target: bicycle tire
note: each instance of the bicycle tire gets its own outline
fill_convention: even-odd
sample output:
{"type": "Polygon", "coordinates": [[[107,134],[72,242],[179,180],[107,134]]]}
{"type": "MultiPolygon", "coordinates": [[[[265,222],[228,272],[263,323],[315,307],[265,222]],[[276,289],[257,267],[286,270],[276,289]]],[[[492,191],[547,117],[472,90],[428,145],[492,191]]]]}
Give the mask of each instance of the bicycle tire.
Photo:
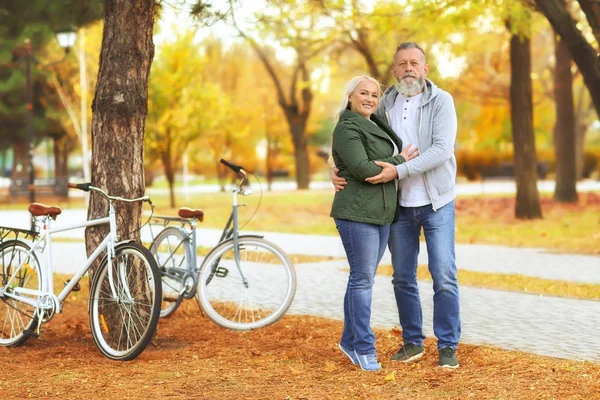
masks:
{"type": "Polygon", "coordinates": [[[94,342],[102,354],[112,360],[130,360],[136,358],[146,347],[154,335],[159,320],[161,292],[160,274],[155,259],[148,250],[138,243],[129,242],[118,244],[115,248],[115,254],[110,267],[106,256],[102,261],[98,270],[94,273],[90,287],[89,317],[91,330],[94,342]],[[112,268],[113,280],[117,298],[113,298],[109,276],[109,268],[112,268]]]}
{"type": "Polygon", "coordinates": [[[229,239],[216,246],[205,258],[200,268],[196,298],[201,308],[211,320],[222,327],[234,330],[248,330],[261,328],[277,322],[288,310],[294,298],[297,284],[294,266],[283,250],[276,245],[262,238],[241,236],[239,241],[241,269],[247,280],[247,284],[244,283],[234,260],[234,239],[229,239]]]}
{"type": "MultiPolygon", "coordinates": [[[[2,288],[6,285],[13,272],[19,265],[24,264],[17,276],[18,281],[5,289],[12,290],[18,287],[42,291],[42,275],[38,258],[34,252],[27,256],[32,247],[28,244],[19,240],[8,240],[0,245],[0,279],[2,288]]],[[[6,347],[17,347],[26,342],[37,327],[38,322],[36,316],[37,308],[26,303],[4,296],[0,302],[0,345],[6,347]]],[[[27,295],[31,300],[38,300],[39,296],[27,295]]]]}
{"type": "Polygon", "coordinates": [[[182,229],[174,227],[167,227],[159,233],[150,247],[150,251],[156,260],[161,274],[162,289],[162,293],[160,317],[165,318],[171,315],[177,310],[183,299],[183,291],[185,282],[173,273],[170,269],[185,269],[194,274],[193,267],[189,264],[193,259],[187,235],[182,229]]]}

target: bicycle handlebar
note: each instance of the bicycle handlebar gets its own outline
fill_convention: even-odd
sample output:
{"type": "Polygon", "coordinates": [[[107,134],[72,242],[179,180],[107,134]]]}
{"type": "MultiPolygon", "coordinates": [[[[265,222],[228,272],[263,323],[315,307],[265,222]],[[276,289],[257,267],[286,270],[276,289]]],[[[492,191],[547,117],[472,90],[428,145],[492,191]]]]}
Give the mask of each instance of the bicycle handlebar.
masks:
{"type": "Polygon", "coordinates": [[[239,174],[240,173],[244,175],[245,177],[246,173],[242,167],[229,162],[227,160],[221,159],[220,162],[228,167],[235,172],[239,174]]]}
{"type": "Polygon", "coordinates": [[[144,202],[148,202],[151,206],[153,204],[149,196],[144,196],[137,198],[132,199],[128,199],[118,196],[110,196],[103,191],[102,189],[95,187],[90,183],[74,184],[76,183],[68,183],[67,186],[68,188],[77,189],[88,192],[91,190],[100,194],[107,199],[112,200],[130,203],[141,201],[144,202]]]}
{"type": "Polygon", "coordinates": [[[68,188],[77,189],[84,191],[89,192],[91,185],[91,183],[75,184],[77,183],[68,183],[67,186],[68,188]]]}

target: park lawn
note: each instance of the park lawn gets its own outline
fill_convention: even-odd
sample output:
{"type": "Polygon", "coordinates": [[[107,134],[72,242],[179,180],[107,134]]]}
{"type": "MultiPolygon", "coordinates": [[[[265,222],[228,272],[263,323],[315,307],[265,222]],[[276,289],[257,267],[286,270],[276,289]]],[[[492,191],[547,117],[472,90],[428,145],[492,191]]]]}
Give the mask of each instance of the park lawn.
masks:
{"type": "MultiPolygon", "coordinates": [[[[544,218],[539,220],[517,220],[514,216],[515,200],[511,197],[502,196],[486,197],[459,197],[456,201],[456,242],[461,243],[472,243],[527,247],[544,248],[558,252],[589,254],[600,254],[600,193],[580,193],[580,201],[576,204],[562,204],[554,202],[550,194],[543,194],[541,200],[542,210],[544,218]]],[[[240,198],[240,204],[247,204],[240,208],[240,223],[246,230],[329,235],[337,235],[334,223],[329,215],[333,193],[329,191],[301,191],[292,193],[270,192],[240,198]]],[[[231,205],[230,194],[202,194],[192,202],[179,205],[202,209],[206,212],[203,227],[222,228],[227,220],[231,205]]],[[[177,211],[166,206],[166,199],[158,199],[156,213],[166,215],[175,215],[177,211]]]]}
{"type": "MultiPolygon", "coordinates": [[[[550,194],[542,193],[541,202],[544,219],[537,220],[517,220],[514,216],[515,199],[511,197],[497,195],[493,196],[460,197],[456,199],[456,242],[461,243],[471,243],[543,248],[556,252],[588,254],[600,254],[600,194],[591,192],[579,193],[580,201],[575,204],[562,204],[554,202],[550,194]]],[[[240,204],[246,204],[240,210],[240,224],[244,230],[310,234],[337,235],[334,223],[329,214],[334,191],[262,192],[257,190],[253,195],[239,198],[240,204]]],[[[200,227],[223,228],[231,210],[231,193],[201,193],[188,202],[178,199],[177,208],[169,208],[167,195],[153,196],[153,200],[156,205],[155,214],[175,216],[179,207],[203,208],[206,217],[200,227]]],[[[42,202],[67,208],[81,207],[84,201],[76,198],[62,203],[45,198],[42,202]]],[[[27,203],[1,204],[2,209],[26,209],[27,203]]],[[[146,204],[144,211],[149,214],[150,209],[146,204]]]]}
{"type": "Polygon", "coordinates": [[[153,341],[137,359],[126,362],[111,361],[103,357],[93,344],[89,327],[87,307],[87,283],[83,283],[81,291],[70,296],[63,311],[42,327],[41,336],[17,348],[0,348],[0,362],[4,366],[0,375],[0,399],[103,399],[107,400],[166,399],[317,399],[321,400],[368,399],[600,399],[600,364],[560,359],[478,345],[460,344],[458,352],[461,367],[452,371],[438,369],[434,339],[425,340],[426,353],[422,361],[414,364],[403,364],[389,360],[401,341],[401,332],[397,329],[375,329],[378,354],[382,367],[381,372],[365,372],[350,363],[336,347],[344,323],[340,321],[305,315],[287,315],[274,325],[250,332],[229,331],[219,327],[201,314],[194,300],[186,301],[172,317],[160,321],[157,334],[153,341]]]}

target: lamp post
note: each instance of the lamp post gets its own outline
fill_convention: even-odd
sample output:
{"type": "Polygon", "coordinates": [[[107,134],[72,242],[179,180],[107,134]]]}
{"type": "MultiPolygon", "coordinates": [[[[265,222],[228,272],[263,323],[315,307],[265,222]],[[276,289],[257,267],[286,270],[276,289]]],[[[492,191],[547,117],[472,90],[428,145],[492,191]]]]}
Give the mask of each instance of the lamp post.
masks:
{"type": "MultiPolygon", "coordinates": [[[[28,160],[28,190],[30,203],[35,202],[35,174],[33,162],[33,154],[34,150],[33,143],[33,92],[31,70],[33,62],[40,67],[47,67],[64,61],[64,57],[60,60],[46,64],[42,64],[38,63],[36,58],[34,57],[29,39],[25,39],[25,52],[24,56],[25,60],[26,101],[26,116],[27,138],[28,160]]],[[[76,35],[74,29],[64,29],[57,32],[56,36],[60,46],[65,50],[65,57],[69,50],[74,44],[76,35]]]]}
{"type": "Polygon", "coordinates": [[[35,187],[34,183],[35,175],[33,163],[33,93],[31,79],[31,65],[33,58],[30,41],[26,38],[25,43],[25,66],[26,88],[26,115],[27,137],[28,165],[28,179],[29,177],[28,185],[29,199],[30,203],[35,202],[35,187]]]}

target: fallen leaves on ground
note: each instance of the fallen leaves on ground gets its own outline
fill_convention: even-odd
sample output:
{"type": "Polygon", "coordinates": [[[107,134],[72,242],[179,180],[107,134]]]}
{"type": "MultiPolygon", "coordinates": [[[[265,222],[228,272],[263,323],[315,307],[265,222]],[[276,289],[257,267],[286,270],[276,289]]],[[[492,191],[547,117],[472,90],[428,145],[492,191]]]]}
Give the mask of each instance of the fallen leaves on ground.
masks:
{"type": "Polygon", "coordinates": [[[383,369],[379,372],[366,372],[351,364],[337,347],[343,322],[310,316],[287,316],[272,326],[249,332],[230,331],[219,327],[202,315],[194,300],[186,301],[172,317],[161,321],[154,341],[137,359],[127,362],[115,362],[104,358],[94,346],[89,330],[86,295],[70,298],[63,312],[42,327],[41,336],[17,348],[1,348],[0,399],[11,399],[143,399],[410,399],[600,399],[600,364],[564,360],[481,346],[461,345],[458,354],[461,366],[457,371],[437,369],[437,354],[433,339],[426,340],[426,354],[419,364],[403,364],[389,360],[400,343],[401,334],[398,329],[376,331],[378,355],[383,369]]]}

